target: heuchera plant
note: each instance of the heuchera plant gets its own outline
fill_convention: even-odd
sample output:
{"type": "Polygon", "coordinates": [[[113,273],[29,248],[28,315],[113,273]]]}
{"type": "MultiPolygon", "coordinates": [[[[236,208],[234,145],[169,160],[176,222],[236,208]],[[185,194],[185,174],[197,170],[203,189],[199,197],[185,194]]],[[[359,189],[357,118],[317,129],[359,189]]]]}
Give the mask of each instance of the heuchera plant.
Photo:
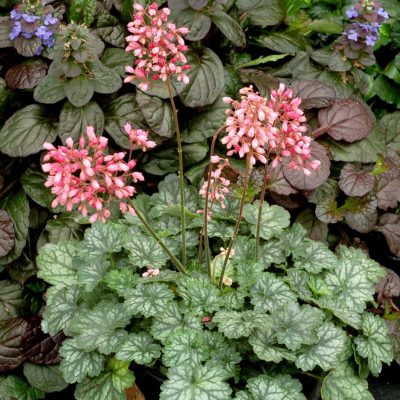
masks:
{"type": "MultiPolygon", "coordinates": [[[[306,231],[298,224],[290,225],[290,215],[284,208],[264,202],[269,168],[286,167],[307,176],[317,172],[321,162],[312,158],[311,138],[306,135],[305,117],[301,107],[301,99],[281,85],[264,98],[250,86],[242,89],[240,100],[225,99],[232,107],[224,124],[213,136],[208,171],[200,191],[186,183],[183,173],[179,127],[171,83],[173,78],[187,82],[182,64],[186,62],[180,52],[186,50],[183,40],[171,32],[188,32],[168,23],[168,11],[153,4],[146,10],[137,5],[132,30],[138,29],[145,37],[129,37],[128,51],[137,50],[135,66],[126,69],[144,90],[150,78],[166,80],[174,115],[180,159],[178,176],[170,173],[159,185],[158,191],[152,195],[140,194],[131,199],[136,190],[129,180],[142,180],[140,173],[132,171],[136,163],[122,153],[105,154],[107,141],[87,128],[88,143],[82,138],[77,149],[71,137],[59,148],[48,144],[43,169],[50,174],[47,184],[57,196],[55,202],[71,209],[76,207],[93,222],[82,241],[69,240],[42,246],[38,258],[38,276],[51,285],[46,294],[47,305],[43,313],[42,330],[53,335],[63,332],[67,337],[60,349],[61,360],[60,369],[66,382],[77,384],[74,398],[80,400],[123,400],[134,381],[134,370],[139,364],[165,374],[160,400],[266,400],[304,400],[310,378],[322,381],[321,395],[324,400],[372,399],[365,379],[369,374],[378,375],[383,365],[393,360],[393,344],[384,320],[367,310],[374,301],[375,285],[386,272],[360,250],[340,246],[335,254],[325,244],[306,238],[306,231]],[[225,174],[233,160],[215,155],[215,144],[221,134],[229,158],[236,154],[246,161],[239,196],[229,190],[230,182],[225,174]],[[258,201],[248,202],[248,184],[251,171],[258,162],[265,165],[261,194],[258,201]],[[121,220],[110,209],[114,199],[125,214],[121,220]],[[165,24],[173,36],[159,36],[165,24]],[[169,40],[178,39],[179,47],[169,40]]],[[[145,132],[126,124],[130,144],[147,149],[155,146],[145,132]]]]}

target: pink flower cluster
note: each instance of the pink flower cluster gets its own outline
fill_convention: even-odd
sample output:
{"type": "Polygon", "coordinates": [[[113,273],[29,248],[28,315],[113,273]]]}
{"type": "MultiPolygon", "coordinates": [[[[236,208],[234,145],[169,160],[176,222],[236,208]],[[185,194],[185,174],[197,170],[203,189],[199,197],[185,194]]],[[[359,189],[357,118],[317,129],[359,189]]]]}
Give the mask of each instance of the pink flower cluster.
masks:
{"type": "Polygon", "coordinates": [[[278,90],[271,90],[270,100],[260,96],[251,86],[241,89],[241,101],[239,102],[228,97],[224,98],[224,102],[232,104],[234,110],[227,110],[226,130],[228,134],[221,140],[228,148],[228,155],[238,154],[241,158],[250,152],[251,163],[255,164],[257,160],[265,164],[268,160],[266,156],[273,155],[272,167],[276,167],[278,163],[282,161],[282,157],[290,158],[289,167],[295,169],[302,168],[305,175],[310,175],[312,170],[318,169],[320,162],[316,160],[306,163],[311,156],[311,137],[304,135],[307,128],[303,123],[307,120],[299,106],[301,102],[300,98],[293,98],[292,90],[285,89],[285,85],[281,84],[278,90]]]}
{"type": "Polygon", "coordinates": [[[45,184],[56,196],[52,203],[52,207],[56,208],[59,204],[66,207],[67,211],[71,211],[77,205],[83,216],[91,215],[89,219],[91,223],[98,219],[104,222],[110,215],[109,205],[111,200],[116,199],[120,200],[120,211],[134,213],[132,207],[126,204],[125,200],[133,196],[136,191],[135,187],[127,182],[131,180],[134,184],[145,179],[140,172],[132,171],[136,165],[136,160],[124,161],[126,153],[122,152],[108,155],[106,151],[108,139],[95,134],[93,127],[89,126],[86,131],[88,142],[82,136],[76,149],[71,137],[66,140],[66,146],[55,147],[49,143],[45,143],[44,148],[49,151],[44,157],[43,171],[49,174],[45,184]]]}
{"type": "Polygon", "coordinates": [[[189,78],[184,72],[192,67],[187,64],[187,60],[184,54],[188,49],[181,35],[187,34],[189,30],[184,27],[178,28],[172,23],[168,22],[168,16],[171,11],[167,8],[163,8],[159,10],[157,3],[153,3],[146,9],[135,2],[134,7],[137,12],[134,15],[134,20],[128,24],[128,29],[132,34],[125,38],[129,45],[125,48],[127,52],[132,52],[137,58],[134,63],[134,67],[130,66],[125,66],[125,71],[133,75],[125,78],[124,82],[130,82],[136,79],[142,81],[139,85],[140,89],[144,91],[148,89],[150,79],[166,81],[168,77],[176,76],[177,81],[182,81],[187,84],[189,82],[189,78]]]}
{"type": "MultiPolygon", "coordinates": [[[[209,198],[212,202],[209,208],[210,212],[214,203],[219,202],[222,208],[225,208],[224,199],[225,199],[225,195],[229,193],[229,189],[230,181],[222,176],[221,175],[223,170],[229,163],[228,159],[223,159],[218,156],[212,156],[210,168],[212,168],[212,164],[218,164],[217,168],[211,172],[211,176],[208,194],[209,198]]],[[[202,187],[199,192],[202,197],[206,198],[207,193],[208,181],[205,181],[202,187]]]]}
{"type": "Polygon", "coordinates": [[[131,124],[127,122],[124,126],[124,129],[128,136],[130,141],[131,147],[132,149],[132,145],[135,144],[141,147],[142,151],[144,152],[148,149],[153,148],[157,145],[154,141],[148,140],[148,132],[144,130],[135,128],[132,128],[131,124]]]}

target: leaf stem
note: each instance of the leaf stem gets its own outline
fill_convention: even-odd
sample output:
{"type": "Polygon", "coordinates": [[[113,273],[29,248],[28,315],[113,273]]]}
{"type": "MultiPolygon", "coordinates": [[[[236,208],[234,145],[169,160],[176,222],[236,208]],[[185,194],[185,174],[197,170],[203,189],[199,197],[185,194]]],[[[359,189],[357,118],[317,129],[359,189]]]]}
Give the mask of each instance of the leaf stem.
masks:
{"type": "MultiPolygon", "coordinates": [[[[209,196],[208,196],[210,188],[211,183],[212,165],[213,165],[210,160],[207,181],[206,195],[205,199],[204,218],[203,228],[201,232],[204,237],[204,244],[206,256],[206,260],[208,273],[210,278],[212,278],[212,272],[210,251],[209,247],[208,230],[208,218],[209,200],[209,196]]],[[[210,159],[214,154],[216,141],[220,133],[224,129],[225,125],[222,125],[216,132],[213,137],[211,144],[210,151],[210,159]]]]}
{"type": "Polygon", "coordinates": [[[187,262],[186,249],[186,225],[185,210],[184,187],[183,162],[182,141],[180,131],[177,111],[173,97],[171,80],[167,76],[167,84],[169,96],[173,112],[173,116],[175,127],[176,133],[176,137],[178,149],[179,170],[180,188],[180,199],[181,221],[181,230],[182,252],[182,262],[185,266],[187,262]]]}
{"type": "Polygon", "coordinates": [[[260,200],[258,216],[257,222],[256,237],[256,260],[258,261],[259,256],[260,238],[260,233],[262,221],[262,212],[266,189],[268,174],[267,176],[268,170],[268,162],[265,162],[263,182],[260,196],[260,200]]]}
{"type": "Polygon", "coordinates": [[[178,270],[182,273],[187,274],[186,270],[179,260],[175,257],[162,240],[157,234],[149,223],[146,219],[138,210],[135,206],[133,202],[129,199],[129,202],[135,212],[137,216],[146,228],[151,235],[157,242],[168,256],[174,264],[178,270]]]}
{"type": "Polygon", "coordinates": [[[246,167],[243,188],[243,192],[240,205],[238,219],[237,219],[235,228],[228,247],[222,268],[218,287],[222,291],[224,274],[228,263],[232,248],[238,234],[243,213],[243,210],[245,202],[250,170],[251,168],[251,160],[252,154],[251,152],[247,154],[246,161],[246,167]]]}

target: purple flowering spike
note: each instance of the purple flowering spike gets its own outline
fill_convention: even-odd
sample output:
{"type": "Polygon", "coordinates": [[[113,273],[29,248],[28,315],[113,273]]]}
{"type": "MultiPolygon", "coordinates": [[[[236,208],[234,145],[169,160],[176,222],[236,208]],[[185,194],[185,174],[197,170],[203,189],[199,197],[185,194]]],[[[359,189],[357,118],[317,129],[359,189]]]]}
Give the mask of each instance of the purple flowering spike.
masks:
{"type": "Polygon", "coordinates": [[[389,18],[389,16],[387,12],[381,7],[377,10],[377,14],[385,19],[385,20],[389,18]]]}
{"type": "Polygon", "coordinates": [[[22,16],[23,15],[16,10],[14,8],[10,13],[10,15],[11,19],[16,20],[22,19],[21,18],[22,16]]]}
{"type": "Polygon", "coordinates": [[[358,35],[356,31],[352,29],[350,30],[346,33],[349,40],[356,41],[358,40],[358,35]]]}
{"type": "Polygon", "coordinates": [[[14,24],[14,26],[9,34],[9,36],[10,40],[14,40],[18,37],[21,32],[21,26],[20,22],[16,21],[14,24]]]}
{"type": "Polygon", "coordinates": [[[369,35],[367,36],[366,37],[366,45],[369,46],[374,46],[377,40],[377,38],[378,37],[369,35]]]}
{"type": "Polygon", "coordinates": [[[44,16],[44,20],[43,20],[45,25],[53,25],[58,23],[58,19],[50,14],[48,14],[44,16]]]}
{"type": "Polygon", "coordinates": [[[22,18],[28,23],[32,23],[39,19],[39,17],[35,15],[29,14],[24,13],[23,15],[22,13],[22,18]]]}

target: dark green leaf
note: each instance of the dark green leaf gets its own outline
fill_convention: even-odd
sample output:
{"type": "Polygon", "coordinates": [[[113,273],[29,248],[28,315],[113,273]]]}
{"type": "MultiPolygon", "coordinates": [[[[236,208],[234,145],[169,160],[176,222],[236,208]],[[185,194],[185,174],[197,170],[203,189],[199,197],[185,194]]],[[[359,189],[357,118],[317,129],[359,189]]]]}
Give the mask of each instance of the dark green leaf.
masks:
{"type": "Polygon", "coordinates": [[[64,82],[59,76],[47,75],[40,81],[35,89],[34,94],[34,99],[38,102],[45,104],[53,104],[58,102],[65,97],[64,82]]]}
{"type": "Polygon", "coordinates": [[[83,76],[79,76],[72,79],[67,80],[64,85],[65,93],[68,99],[74,106],[79,107],[84,105],[89,102],[93,95],[95,87],[95,83],[93,79],[88,79],[83,76]]]}
{"type": "Polygon", "coordinates": [[[51,204],[53,199],[53,196],[49,188],[47,188],[44,186],[47,176],[47,175],[39,171],[32,168],[28,168],[21,177],[21,183],[25,191],[31,199],[41,206],[46,208],[51,208],[51,204]]]}
{"type": "Polygon", "coordinates": [[[11,251],[14,246],[15,240],[15,232],[13,222],[9,214],[4,210],[0,209],[0,258],[5,256],[11,251]]]}
{"type": "Polygon", "coordinates": [[[282,21],[284,17],[284,9],[283,4],[278,0],[237,0],[236,4],[240,12],[245,15],[249,17],[251,24],[255,25],[259,25],[263,27],[267,26],[276,25],[282,21]]]}
{"type": "Polygon", "coordinates": [[[216,9],[212,9],[210,16],[212,21],[220,30],[226,37],[229,40],[236,46],[241,47],[246,47],[246,38],[244,33],[241,27],[231,16],[220,10],[216,9]]]}
{"type": "Polygon", "coordinates": [[[171,16],[172,21],[179,27],[186,27],[189,29],[189,33],[184,37],[187,39],[193,41],[197,41],[202,39],[206,36],[210,29],[211,25],[211,21],[210,17],[201,12],[195,10],[190,8],[185,8],[181,10],[171,8],[173,12],[171,16]]]}

